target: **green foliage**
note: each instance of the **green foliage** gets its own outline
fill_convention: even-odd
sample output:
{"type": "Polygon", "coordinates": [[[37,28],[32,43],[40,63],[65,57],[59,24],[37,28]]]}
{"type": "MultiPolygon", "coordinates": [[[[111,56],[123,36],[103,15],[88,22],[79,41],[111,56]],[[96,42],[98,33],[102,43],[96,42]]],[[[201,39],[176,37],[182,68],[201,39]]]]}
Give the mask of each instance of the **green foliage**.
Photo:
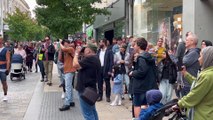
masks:
{"type": "Polygon", "coordinates": [[[46,33],[47,29],[47,28],[40,26],[39,26],[37,22],[30,18],[30,16],[26,13],[21,12],[19,9],[16,9],[15,13],[11,14],[8,14],[8,16],[5,20],[5,22],[9,25],[9,29],[10,29],[7,33],[11,39],[12,40],[17,41],[34,40],[39,40],[43,39],[46,33]]]}
{"type": "Polygon", "coordinates": [[[37,7],[35,11],[38,22],[43,25],[49,28],[52,33],[56,36],[59,37],[63,37],[68,34],[73,34],[78,31],[82,29],[82,24],[84,23],[88,24],[93,22],[95,18],[95,15],[100,14],[109,14],[106,9],[98,9],[91,6],[96,2],[100,2],[100,0],[37,0],[37,4],[41,7],[37,7]]]}

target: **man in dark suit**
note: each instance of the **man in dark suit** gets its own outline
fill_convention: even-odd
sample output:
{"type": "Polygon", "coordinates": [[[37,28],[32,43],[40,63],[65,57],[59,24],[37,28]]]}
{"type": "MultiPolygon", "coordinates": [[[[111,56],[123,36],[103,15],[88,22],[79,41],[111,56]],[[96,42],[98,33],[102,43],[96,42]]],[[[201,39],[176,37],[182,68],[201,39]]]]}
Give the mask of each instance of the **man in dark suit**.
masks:
{"type": "Polygon", "coordinates": [[[106,39],[102,39],[104,40],[101,40],[99,44],[100,44],[100,48],[97,53],[101,63],[101,78],[102,79],[98,80],[98,86],[99,96],[98,101],[101,101],[103,96],[103,83],[105,80],[106,90],[106,101],[109,102],[110,102],[111,89],[110,84],[110,80],[112,71],[113,61],[113,54],[112,50],[108,48],[107,44],[107,40],[106,39]]]}

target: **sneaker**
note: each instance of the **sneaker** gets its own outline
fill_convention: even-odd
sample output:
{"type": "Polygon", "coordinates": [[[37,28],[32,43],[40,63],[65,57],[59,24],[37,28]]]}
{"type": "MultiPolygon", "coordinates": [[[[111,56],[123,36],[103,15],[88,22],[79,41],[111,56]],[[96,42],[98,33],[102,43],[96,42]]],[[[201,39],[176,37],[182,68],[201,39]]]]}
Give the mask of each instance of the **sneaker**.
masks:
{"type": "Polygon", "coordinates": [[[68,105],[64,105],[60,108],[58,109],[61,111],[65,111],[70,109],[70,106],[68,105]]]}
{"type": "Polygon", "coordinates": [[[115,102],[113,102],[109,105],[112,106],[116,106],[119,105],[115,102]]]}
{"type": "Polygon", "coordinates": [[[107,102],[111,102],[110,98],[108,96],[106,99],[107,102]]]}
{"type": "Polygon", "coordinates": [[[5,102],[9,100],[8,99],[6,95],[3,97],[3,101],[5,102]]]}
{"type": "Polygon", "coordinates": [[[121,99],[124,100],[125,100],[124,95],[121,95],[121,99]]]}
{"type": "Polygon", "coordinates": [[[102,97],[99,97],[97,100],[97,102],[102,101],[102,97]]]}
{"type": "Polygon", "coordinates": [[[129,100],[132,101],[132,97],[133,96],[129,95],[129,100]]]}
{"type": "Polygon", "coordinates": [[[52,86],[52,83],[47,83],[47,85],[52,86]]]}
{"type": "Polygon", "coordinates": [[[41,79],[41,82],[44,82],[44,79],[41,79]]]}
{"type": "Polygon", "coordinates": [[[75,105],[74,101],[73,103],[72,101],[70,104],[70,107],[74,107],[75,105]]]}
{"type": "Polygon", "coordinates": [[[122,101],[120,99],[118,102],[118,106],[121,106],[122,105],[122,101]]]}
{"type": "Polygon", "coordinates": [[[44,82],[48,82],[47,78],[44,82]]]}
{"type": "Polygon", "coordinates": [[[65,97],[65,93],[63,91],[61,97],[63,100],[65,97]]]}
{"type": "Polygon", "coordinates": [[[60,83],[59,88],[64,86],[62,85],[64,84],[61,84],[60,83]]]}

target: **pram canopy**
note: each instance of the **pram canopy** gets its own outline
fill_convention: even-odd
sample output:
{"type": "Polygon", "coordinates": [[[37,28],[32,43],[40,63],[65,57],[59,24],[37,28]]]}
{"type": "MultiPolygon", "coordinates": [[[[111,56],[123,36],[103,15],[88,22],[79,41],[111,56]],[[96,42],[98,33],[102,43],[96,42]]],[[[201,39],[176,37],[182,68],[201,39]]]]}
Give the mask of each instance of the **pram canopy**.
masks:
{"type": "Polygon", "coordinates": [[[23,64],[23,59],[21,55],[19,54],[13,54],[12,57],[11,63],[19,63],[23,64]]]}

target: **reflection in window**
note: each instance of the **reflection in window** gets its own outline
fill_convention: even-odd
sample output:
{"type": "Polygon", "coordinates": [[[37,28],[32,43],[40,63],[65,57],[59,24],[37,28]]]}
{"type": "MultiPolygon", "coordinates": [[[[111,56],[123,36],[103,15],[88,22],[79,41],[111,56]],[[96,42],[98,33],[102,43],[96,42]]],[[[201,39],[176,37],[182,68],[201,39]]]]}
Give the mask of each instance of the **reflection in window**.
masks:
{"type": "Polygon", "coordinates": [[[179,38],[181,37],[182,32],[182,0],[135,0],[134,5],[134,35],[140,37],[138,36],[142,36],[144,37],[155,45],[158,38],[160,37],[164,39],[164,46],[168,48],[169,49],[173,49],[174,51],[178,43],[179,38]]]}

